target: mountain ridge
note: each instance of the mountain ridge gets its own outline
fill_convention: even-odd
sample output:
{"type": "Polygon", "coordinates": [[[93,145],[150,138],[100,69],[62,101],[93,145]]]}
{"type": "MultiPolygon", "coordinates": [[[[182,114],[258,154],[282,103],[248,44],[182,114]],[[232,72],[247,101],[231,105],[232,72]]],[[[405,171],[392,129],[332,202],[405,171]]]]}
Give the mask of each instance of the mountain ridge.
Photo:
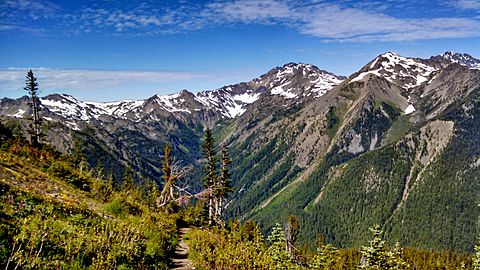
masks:
{"type": "MultiPolygon", "coordinates": [[[[90,120],[94,118],[98,119],[101,114],[119,118],[139,120],[139,116],[134,114],[126,115],[130,112],[139,110],[143,105],[151,107],[156,101],[158,109],[173,113],[191,113],[204,110],[210,113],[219,114],[221,118],[234,118],[245,112],[245,107],[258,100],[259,96],[266,91],[287,98],[294,98],[299,95],[319,97],[345,80],[352,82],[359,81],[369,74],[373,74],[387,78],[390,82],[394,82],[407,90],[414,88],[427,81],[430,75],[449,64],[456,63],[472,69],[480,69],[480,61],[465,53],[464,54],[448,51],[442,54],[425,59],[408,57],[403,57],[393,52],[388,52],[378,56],[357,72],[345,77],[320,69],[316,65],[290,62],[275,68],[249,82],[243,82],[226,86],[213,90],[201,91],[193,93],[185,89],[172,94],[156,95],[145,99],[104,102],[81,101],[68,94],[51,94],[41,98],[41,103],[55,113],[64,114],[65,118],[81,116],[77,120],[90,120]],[[311,80],[307,83],[302,80],[303,89],[293,89],[287,86],[297,83],[299,75],[311,80]],[[78,108],[69,108],[58,102],[74,104],[78,108]],[[412,74],[405,74],[404,70],[413,70],[412,74]],[[401,66],[400,70],[392,70],[396,66],[401,66]]],[[[8,116],[24,116],[20,110],[8,116]]]]}

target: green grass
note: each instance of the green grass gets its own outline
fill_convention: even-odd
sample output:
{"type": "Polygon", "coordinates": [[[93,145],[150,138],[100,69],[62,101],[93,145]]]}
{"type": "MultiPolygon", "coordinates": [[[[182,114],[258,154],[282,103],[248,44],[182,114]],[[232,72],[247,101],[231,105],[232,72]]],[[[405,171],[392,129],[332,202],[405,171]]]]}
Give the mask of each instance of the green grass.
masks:
{"type": "Polygon", "coordinates": [[[383,144],[386,145],[397,142],[401,139],[410,131],[413,126],[413,124],[409,122],[409,116],[404,115],[397,118],[392,124],[392,125],[389,130],[388,130],[384,140],[383,139],[383,144]]]}

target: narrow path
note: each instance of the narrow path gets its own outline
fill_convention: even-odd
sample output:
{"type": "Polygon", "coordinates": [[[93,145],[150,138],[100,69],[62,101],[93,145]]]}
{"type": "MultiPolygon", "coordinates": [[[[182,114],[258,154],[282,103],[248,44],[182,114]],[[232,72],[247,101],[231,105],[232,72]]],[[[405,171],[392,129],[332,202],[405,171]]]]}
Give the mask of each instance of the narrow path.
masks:
{"type": "Polygon", "coordinates": [[[194,269],[193,264],[188,258],[188,246],[184,240],[184,235],[189,232],[189,228],[180,228],[179,233],[179,238],[180,242],[176,248],[175,253],[171,261],[170,265],[170,269],[175,270],[189,270],[194,269]]]}

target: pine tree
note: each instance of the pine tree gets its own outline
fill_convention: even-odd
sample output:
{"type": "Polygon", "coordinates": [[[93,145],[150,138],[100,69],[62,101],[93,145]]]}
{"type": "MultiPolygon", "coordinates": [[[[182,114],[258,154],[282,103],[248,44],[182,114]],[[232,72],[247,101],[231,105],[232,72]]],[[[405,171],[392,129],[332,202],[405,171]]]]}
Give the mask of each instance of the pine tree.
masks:
{"type": "Polygon", "coordinates": [[[147,199],[148,203],[151,208],[155,208],[159,206],[159,202],[160,194],[157,183],[155,181],[151,180],[150,179],[147,183],[147,190],[148,194],[147,199]]]}
{"type": "Polygon", "coordinates": [[[106,182],[106,197],[108,198],[112,197],[111,196],[118,187],[116,183],[115,179],[113,175],[113,173],[109,173],[108,177],[107,178],[105,184],[106,182]]]}
{"type": "Polygon", "coordinates": [[[213,193],[214,207],[214,212],[215,214],[214,219],[217,224],[224,224],[223,219],[223,212],[225,205],[226,198],[233,190],[230,180],[231,175],[229,171],[228,167],[231,161],[228,155],[227,148],[223,145],[221,151],[222,155],[221,162],[222,160],[222,165],[219,178],[216,186],[213,193]]]}
{"type": "Polygon", "coordinates": [[[214,223],[215,199],[214,190],[217,185],[218,180],[217,171],[217,165],[218,159],[216,155],[214,141],[210,128],[206,128],[205,134],[204,141],[202,145],[204,158],[207,160],[204,171],[205,173],[204,182],[204,186],[207,191],[207,195],[208,219],[209,225],[214,223]]]}
{"type": "Polygon", "coordinates": [[[277,223],[273,228],[271,233],[268,238],[268,240],[271,244],[268,250],[271,257],[275,264],[275,269],[289,269],[292,264],[291,258],[285,249],[285,243],[286,243],[283,230],[281,226],[277,223]]]}
{"type": "Polygon", "coordinates": [[[124,173],[122,187],[122,191],[128,193],[133,193],[135,188],[135,184],[132,172],[133,171],[129,168],[131,167],[126,167],[124,173]]]}
{"type": "Polygon", "coordinates": [[[314,257],[311,264],[310,263],[310,268],[313,269],[323,270],[334,269],[335,267],[338,263],[340,258],[338,253],[339,253],[338,249],[337,249],[333,246],[330,244],[325,245],[324,243],[317,248],[317,253],[314,257]]]}
{"type": "Polygon", "coordinates": [[[396,270],[401,270],[408,269],[409,265],[402,259],[402,253],[403,251],[398,241],[396,244],[393,250],[388,252],[387,253],[388,263],[389,269],[396,270]]]}
{"type": "Polygon", "coordinates": [[[97,179],[103,180],[105,179],[104,168],[103,164],[100,160],[97,164],[96,169],[95,175],[97,179]]]}
{"type": "Polygon", "coordinates": [[[11,130],[6,127],[5,126],[1,121],[0,123],[0,147],[8,140],[13,137],[11,130]]]}
{"type": "Polygon", "coordinates": [[[382,238],[383,231],[381,230],[379,225],[375,225],[371,230],[373,235],[373,239],[369,243],[369,247],[362,247],[361,253],[362,257],[360,269],[377,270],[396,270],[407,269],[408,265],[403,260],[401,257],[401,250],[398,243],[393,251],[387,251],[385,246],[385,242],[382,238]]]}
{"type": "Polygon", "coordinates": [[[32,110],[32,116],[31,118],[32,122],[30,123],[28,132],[30,136],[30,143],[33,145],[39,145],[41,141],[40,140],[43,135],[41,129],[42,120],[39,113],[39,106],[40,102],[38,96],[38,85],[37,78],[33,74],[32,70],[29,70],[26,77],[26,85],[24,89],[28,92],[31,100],[30,100],[29,104],[32,110]]]}

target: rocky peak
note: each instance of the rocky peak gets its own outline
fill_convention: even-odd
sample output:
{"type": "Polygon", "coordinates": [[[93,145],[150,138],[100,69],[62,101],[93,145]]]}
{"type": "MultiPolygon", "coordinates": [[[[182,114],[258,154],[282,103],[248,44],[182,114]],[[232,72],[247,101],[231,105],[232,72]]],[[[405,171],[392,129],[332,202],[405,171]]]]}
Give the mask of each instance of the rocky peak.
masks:
{"type": "Polygon", "coordinates": [[[443,59],[452,63],[457,63],[472,69],[480,69],[480,60],[475,58],[468,54],[464,53],[463,54],[454,52],[452,51],[448,51],[436,57],[439,58],[443,58],[443,59]]]}
{"type": "Polygon", "coordinates": [[[387,52],[377,57],[365,66],[358,72],[351,76],[350,82],[361,81],[365,77],[370,74],[385,78],[388,81],[397,85],[406,90],[409,90],[418,86],[428,81],[432,73],[437,70],[437,68],[428,64],[428,61],[423,59],[403,57],[393,52],[387,52]]]}
{"type": "Polygon", "coordinates": [[[295,63],[291,62],[286,64],[281,67],[276,67],[252,82],[259,87],[263,87],[270,90],[271,94],[280,96],[289,99],[307,97],[318,97],[324,95],[326,92],[342,82],[345,78],[320,69],[314,65],[301,63],[295,63]]]}

